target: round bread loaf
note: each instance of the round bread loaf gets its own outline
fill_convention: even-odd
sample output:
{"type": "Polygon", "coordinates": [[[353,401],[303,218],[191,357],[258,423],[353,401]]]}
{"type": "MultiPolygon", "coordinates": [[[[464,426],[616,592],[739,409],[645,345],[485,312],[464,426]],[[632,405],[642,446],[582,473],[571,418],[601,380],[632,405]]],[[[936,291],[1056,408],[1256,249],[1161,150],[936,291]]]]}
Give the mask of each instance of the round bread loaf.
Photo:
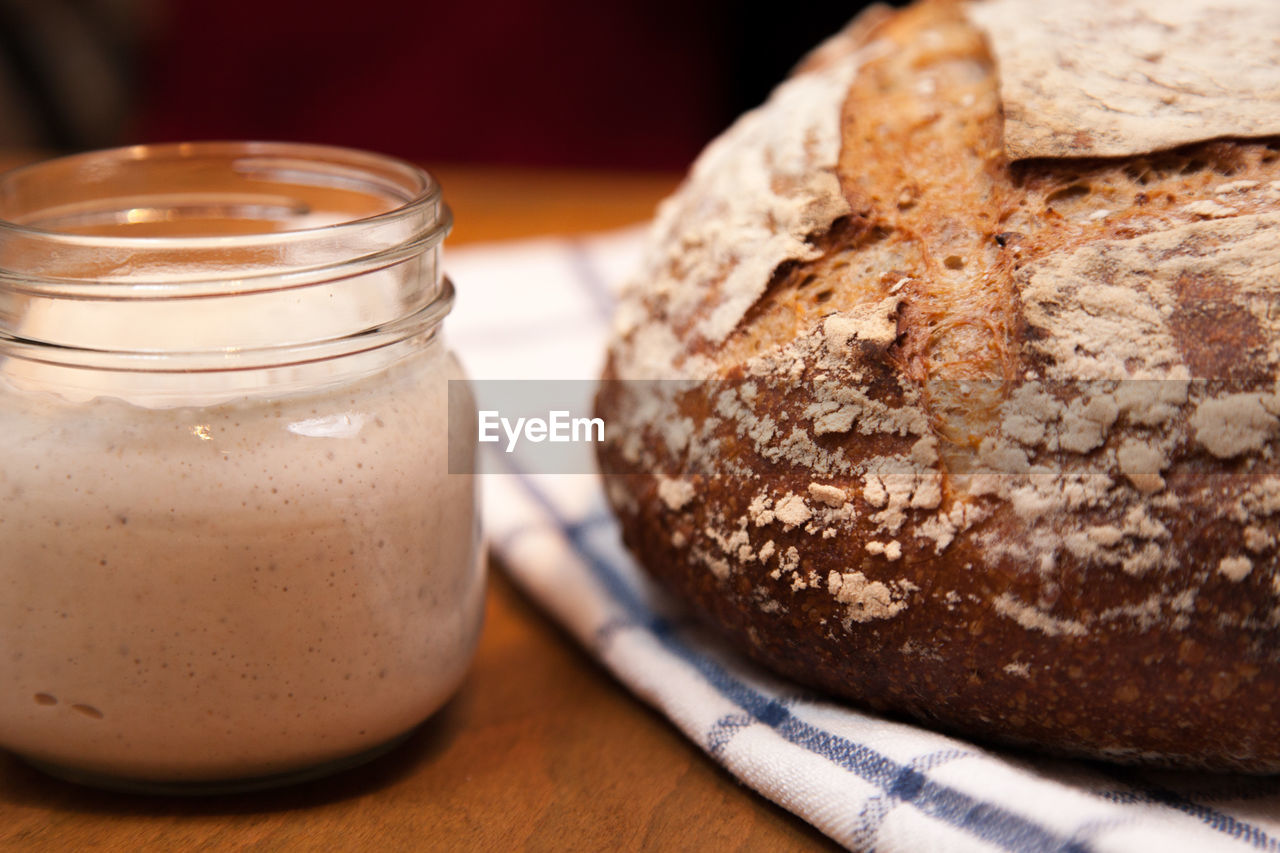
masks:
{"type": "Polygon", "coordinates": [[[1155,2],[993,0],[870,10],[813,53],[773,95],[707,148],[678,192],[658,210],[645,260],[624,295],[596,408],[608,426],[600,461],[627,544],[652,575],[746,653],[780,673],[859,703],[979,738],[1121,761],[1265,772],[1280,771],[1280,470],[1280,387],[1280,55],[1280,5],[1268,0],[1155,2]]]}

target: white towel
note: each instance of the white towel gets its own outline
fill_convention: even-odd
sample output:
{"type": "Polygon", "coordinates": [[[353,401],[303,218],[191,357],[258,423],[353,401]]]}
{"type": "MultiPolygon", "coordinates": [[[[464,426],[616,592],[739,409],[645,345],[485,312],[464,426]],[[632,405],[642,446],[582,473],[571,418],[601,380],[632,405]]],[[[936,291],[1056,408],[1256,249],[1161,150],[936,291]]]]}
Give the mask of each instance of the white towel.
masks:
{"type": "MultiPolygon", "coordinates": [[[[490,540],[515,581],[639,697],[660,710],[687,736],[746,784],[855,851],[1185,851],[1280,850],[1280,778],[1148,771],[993,750],[863,712],[821,697],[760,670],[688,620],[650,585],[626,553],[595,476],[530,474],[510,470],[508,456],[497,449],[486,460],[498,473],[484,477],[485,522],[490,540]]],[[[580,239],[552,239],[450,250],[445,260],[460,295],[446,333],[474,378],[488,380],[589,380],[601,369],[614,283],[639,259],[641,232],[632,230],[580,239]]]]}

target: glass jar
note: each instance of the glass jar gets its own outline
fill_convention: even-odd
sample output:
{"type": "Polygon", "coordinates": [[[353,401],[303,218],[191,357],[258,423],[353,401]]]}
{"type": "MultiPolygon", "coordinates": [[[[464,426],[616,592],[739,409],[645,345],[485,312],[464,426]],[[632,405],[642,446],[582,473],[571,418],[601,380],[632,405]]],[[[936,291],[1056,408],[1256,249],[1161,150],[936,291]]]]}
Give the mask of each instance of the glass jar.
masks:
{"type": "MultiPolygon", "coordinates": [[[[481,618],[484,581],[474,478],[448,474],[448,379],[462,376],[439,331],[454,295],[440,268],[440,250],[452,219],[431,176],[398,160],[330,147],[253,143],[210,143],[137,147],[66,157],[0,176],[0,745],[54,775],[122,789],[180,792],[240,790],[300,780],[359,763],[400,741],[456,691],[473,653],[481,618]]],[[[455,442],[474,441],[476,430],[457,417],[455,442]]]]}

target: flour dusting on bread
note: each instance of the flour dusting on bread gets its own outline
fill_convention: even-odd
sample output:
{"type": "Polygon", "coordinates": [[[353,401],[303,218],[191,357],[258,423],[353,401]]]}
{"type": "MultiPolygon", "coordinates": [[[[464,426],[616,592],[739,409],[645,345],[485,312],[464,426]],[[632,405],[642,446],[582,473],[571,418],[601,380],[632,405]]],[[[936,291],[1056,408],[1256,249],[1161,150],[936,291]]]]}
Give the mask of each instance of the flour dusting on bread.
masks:
{"type": "Polygon", "coordinates": [[[987,35],[1001,72],[1001,93],[1005,106],[1005,145],[1011,159],[1038,157],[1108,157],[1143,153],[1215,137],[1280,135],[1280,65],[1276,62],[1280,4],[1267,0],[1124,0],[981,0],[968,5],[967,13],[987,35]]]}
{"type": "Polygon", "coordinates": [[[764,291],[776,269],[786,262],[811,259],[821,253],[808,241],[849,211],[835,173],[840,147],[839,106],[861,59],[849,54],[826,67],[798,76],[779,87],[766,105],[742,117],[701,155],[679,193],[660,207],[649,238],[653,249],[622,300],[615,331],[625,339],[633,335],[638,344],[617,355],[627,363],[629,375],[673,377],[687,352],[686,340],[722,341],[764,291]],[[654,313],[666,318],[661,326],[650,326],[654,313]],[[677,342],[666,330],[674,329],[686,337],[677,342]]]}
{"type": "Polygon", "coordinates": [[[1280,727],[1275,715],[1240,719],[1239,697],[1280,708],[1280,159],[1279,5],[1260,0],[1050,3],[1046,0],[929,0],[895,13],[879,10],[816,52],[800,73],[710,147],[656,221],[648,259],[624,294],[605,378],[599,404],[613,430],[602,454],[609,493],[628,543],[648,569],[751,655],[799,679],[872,706],[923,716],[968,733],[1036,742],[1061,752],[1267,771],[1279,770],[1280,727]],[[1074,700],[1083,690],[1104,710],[1085,718],[1074,700]]]}

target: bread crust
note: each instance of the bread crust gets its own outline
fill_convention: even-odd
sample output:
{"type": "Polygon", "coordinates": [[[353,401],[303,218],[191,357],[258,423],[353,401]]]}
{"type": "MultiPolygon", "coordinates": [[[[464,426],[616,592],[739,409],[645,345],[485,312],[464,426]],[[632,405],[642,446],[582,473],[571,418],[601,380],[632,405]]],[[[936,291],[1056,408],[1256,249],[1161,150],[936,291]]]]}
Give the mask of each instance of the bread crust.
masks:
{"type": "MultiPolygon", "coordinates": [[[[1166,121],[1177,144],[1158,150],[1146,132],[1126,151],[1123,128],[1106,133],[1107,157],[1091,157],[1084,137],[1009,142],[1008,97],[1018,88],[1009,31],[1058,57],[1054,32],[1035,29],[1036,2],[980,6],[931,2],[857,21],[710,148],[656,221],[647,261],[625,294],[596,408],[608,425],[600,465],[627,544],[652,576],[753,658],[795,679],[865,705],[975,737],[1112,760],[1259,772],[1280,771],[1280,476],[1275,462],[1280,421],[1276,366],[1280,356],[1280,137],[1181,140],[1186,121],[1166,121]],[[1021,156],[1041,144],[1073,156],[1021,156]]],[[[1194,101],[1207,130],[1258,114],[1194,101]]],[[[1252,6],[1235,3],[1245,30],[1252,6]]],[[[1176,4],[1190,21],[1198,4],[1176,4]]]]}

